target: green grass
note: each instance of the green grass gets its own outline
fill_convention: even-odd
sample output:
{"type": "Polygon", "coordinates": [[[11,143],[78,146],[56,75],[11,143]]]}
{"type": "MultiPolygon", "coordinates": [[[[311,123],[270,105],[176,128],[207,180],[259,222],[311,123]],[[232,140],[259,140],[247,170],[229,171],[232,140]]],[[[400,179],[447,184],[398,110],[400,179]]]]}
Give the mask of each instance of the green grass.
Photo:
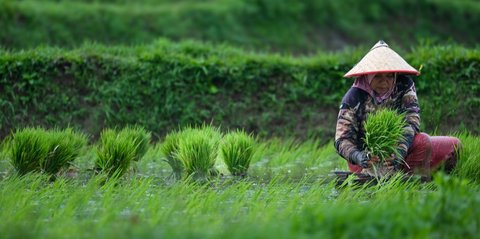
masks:
{"type": "MultiPolygon", "coordinates": [[[[157,140],[178,127],[210,121],[227,129],[243,128],[262,137],[320,138],[324,143],[334,138],[335,129],[329,124],[337,119],[338,105],[352,83],[352,79],[343,79],[343,74],[355,64],[366,51],[360,49],[334,54],[320,54],[307,57],[282,56],[277,54],[260,54],[243,51],[237,48],[192,42],[177,43],[163,39],[151,44],[129,47],[88,44],[73,50],[46,47],[28,51],[0,51],[0,94],[4,96],[0,100],[0,137],[7,135],[11,130],[32,125],[40,125],[46,127],[76,127],[98,139],[101,129],[121,125],[138,125],[153,133],[152,140],[157,140]]],[[[416,46],[402,56],[416,68],[423,64],[422,74],[414,79],[420,104],[423,131],[444,133],[465,128],[477,135],[480,131],[480,115],[476,109],[480,107],[480,101],[478,96],[480,71],[478,67],[480,56],[479,49],[448,45],[440,46],[416,46]],[[443,99],[459,99],[445,104],[443,99]],[[453,125],[449,122],[463,122],[453,125]]]]}
{"type": "Polygon", "coordinates": [[[126,137],[126,135],[123,135],[114,129],[105,129],[100,136],[99,145],[96,146],[96,152],[95,169],[100,172],[105,173],[111,177],[120,177],[127,172],[130,168],[131,163],[135,160],[136,156],[137,146],[133,140],[129,137],[126,137]]]}
{"type": "Polygon", "coordinates": [[[48,154],[46,158],[40,162],[40,167],[42,171],[47,173],[51,175],[55,175],[63,168],[67,166],[75,160],[80,154],[86,145],[87,143],[87,139],[85,135],[74,131],[70,128],[63,130],[50,130],[47,135],[49,137],[48,154]]]}
{"type": "Polygon", "coordinates": [[[208,180],[209,178],[218,174],[214,166],[217,159],[219,149],[218,149],[221,137],[222,137],[221,133],[218,128],[206,125],[199,127],[190,127],[183,129],[176,154],[182,163],[186,176],[201,181],[208,180]]]}
{"type": "MultiPolygon", "coordinates": [[[[121,0],[9,0],[0,2],[0,106],[0,137],[6,136],[11,130],[33,125],[66,127],[72,125],[99,140],[76,157],[70,157],[72,150],[44,145],[45,137],[31,129],[0,148],[0,238],[337,238],[478,238],[480,218],[480,163],[477,151],[480,131],[478,109],[479,49],[459,46],[451,41],[471,46],[477,44],[479,5],[474,1],[421,0],[417,1],[380,1],[367,4],[354,0],[343,1],[193,0],[140,0],[136,2],[121,0]],[[422,111],[422,128],[428,131],[436,129],[441,133],[467,127],[471,133],[457,134],[463,144],[458,166],[452,176],[436,174],[432,183],[406,182],[398,175],[375,186],[356,186],[351,178],[341,187],[335,187],[328,172],[336,169],[347,170],[346,161],[336,153],[332,142],[334,131],[331,123],[335,121],[340,100],[353,81],[341,77],[378,38],[378,32],[415,67],[423,66],[422,75],[415,80],[422,111]],[[248,178],[230,178],[228,167],[217,154],[221,135],[215,126],[189,127],[185,125],[210,121],[229,129],[242,128],[260,135],[248,167],[248,178]],[[253,53],[223,45],[219,42],[265,51],[311,54],[326,49],[338,49],[350,44],[361,44],[367,47],[331,54],[319,54],[302,57],[253,53]],[[71,165],[68,171],[60,170],[52,182],[50,175],[29,172],[52,172],[60,168],[51,162],[71,165]],[[200,184],[187,180],[170,180],[173,171],[174,177],[209,178],[208,183],[200,184]],[[215,45],[188,41],[174,42],[186,38],[215,42],[215,45]],[[32,50],[8,50],[34,47],[39,45],[62,46],[66,48],[43,47],[32,50]],[[101,130],[131,124],[140,125],[124,130],[101,130]],[[450,44],[435,47],[426,40],[450,44]],[[102,46],[84,41],[128,46],[102,46]],[[405,22],[411,22],[410,31],[405,31],[405,22]],[[293,139],[270,138],[276,136],[297,138],[293,139]],[[158,141],[151,147],[151,136],[158,141]],[[34,164],[42,161],[41,170],[34,164]],[[92,168],[105,172],[98,175],[92,168]],[[387,24],[393,18],[398,24],[387,24]],[[444,99],[457,99],[446,104],[444,99]],[[180,126],[184,130],[171,132],[180,126]],[[156,40],[160,36],[172,38],[156,40]]],[[[78,148],[82,144],[65,136],[52,136],[55,146],[66,140],[78,148]]]]}
{"type": "Polygon", "coordinates": [[[43,172],[48,174],[54,176],[63,169],[69,166],[79,155],[87,143],[87,139],[85,135],[77,132],[70,128],[62,130],[56,129],[50,130],[46,130],[42,128],[25,128],[17,131],[10,136],[6,143],[10,151],[10,161],[18,174],[23,175],[33,172],[43,172]]]}
{"type": "Polygon", "coordinates": [[[478,147],[480,144],[480,138],[471,134],[466,133],[462,133],[456,135],[460,140],[462,144],[462,148],[458,150],[460,150],[460,158],[453,174],[471,180],[475,182],[480,182],[480,164],[477,162],[480,162],[480,155],[478,152],[478,147]]]}
{"type": "MultiPolygon", "coordinates": [[[[405,114],[400,114],[395,110],[387,108],[384,108],[368,115],[364,125],[365,135],[363,140],[364,140],[367,152],[372,157],[378,157],[378,161],[373,163],[372,167],[362,171],[378,178],[386,176],[393,172],[384,167],[384,162],[387,160],[403,159],[398,149],[399,142],[404,141],[405,140],[404,131],[404,127],[406,127],[405,114]]],[[[405,164],[404,160],[399,162],[393,162],[396,163],[401,163],[405,164]]]]}
{"type": "Polygon", "coordinates": [[[21,49],[42,45],[51,45],[67,47],[75,47],[86,41],[113,44],[131,45],[148,43],[160,37],[176,40],[193,39],[218,43],[228,43],[246,48],[267,51],[305,53],[311,54],[323,50],[342,49],[348,46],[361,44],[369,46],[381,38],[407,49],[423,41],[446,42],[457,42],[468,45],[476,45],[479,34],[473,30],[478,24],[479,5],[473,0],[456,1],[432,0],[404,1],[400,0],[382,1],[371,1],[368,5],[354,0],[329,1],[306,0],[302,1],[286,0],[272,2],[267,0],[223,0],[201,1],[155,1],[151,0],[135,1],[70,1],[34,0],[12,1],[5,0],[0,3],[0,20],[3,24],[0,34],[0,43],[3,47],[21,49]],[[405,23],[409,23],[409,31],[405,31],[405,23]]]}
{"type": "MultiPolygon", "coordinates": [[[[226,238],[260,237],[265,238],[377,238],[381,237],[396,238],[476,238],[478,231],[480,194],[475,164],[479,160],[474,153],[478,145],[478,136],[459,134],[464,149],[459,166],[453,176],[435,174],[433,183],[421,183],[414,181],[405,182],[398,176],[374,186],[358,186],[348,182],[342,187],[335,187],[333,183],[329,183],[328,171],[338,168],[346,170],[346,162],[336,154],[332,143],[324,145],[317,140],[303,140],[259,139],[249,171],[249,177],[242,179],[225,177],[212,178],[207,185],[184,180],[173,182],[167,179],[172,170],[162,159],[161,147],[166,141],[156,143],[155,147],[149,147],[143,159],[137,162],[138,170],[127,177],[113,178],[105,182],[105,174],[97,175],[90,171],[80,169],[80,175],[73,177],[61,174],[53,183],[43,174],[29,174],[18,178],[9,164],[0,164],[0,214],[2,238],[35,238],[40,235],[51,238],[56,238],[68,236],[72,238],[130,238],[134,237],[151,238],[226,238]]],[[[89,153],[73,162],[80,167],[90,167],[86,161],[93,162],[96,157],[92,146],[89,153]]],[[[213,129],[202,134],[211,136],[217,131],[213,129]]],[[[225,172],[229,169],[219,167],[219,172],[225,172]]],[[[200,134],[200,129],[187,128],[200,134]]]]}
{"type": "Polygon", "coordinates": [[[151,134],[142,127],[136,126],[132,127],[128,126],[121,129],[105,129],[100,136],[100,140],[99,145],[96,146],[96,150],[97,158],[95,162],[95,169],[108,174],[109,176],[116,177],[120,177],[128,171],[133,161],[139,161],[147,152],[150,146],[151,134]]]}
{"type": "Polygon", "coordinates": [[[373,156],[379,157],[381,164],[385,159],[390,158],[394,155],[397,157],[401,156],[398,150],[398,143],[406,138],[403,137],[405,124],[404,114],[398,114],[395,110],[387,109],[381,109],[372,114],[369,114],[364,124],[365,134],[364,141],[368,152],[373,156]]]}
{"type": "Polygon", "coordinates": [[[43,129],[35,128],[25,128],[25,129],[17,131],[11,138],[12,141],[8,143],[10,146],[10,155],[11,163],[15,169],[18,174],[23,175],[32,172],[39,172],[40,170],[39,164],[45,158],[48,153],[48,147],[47,145],[48,139],[43,129]]]}
{"type": "Polygon", "coordinates": [[[172,175],[173,179],[181,179],[184,169],[181,159],[178,156],[179,145],[182,137],[183,137],[182,131],[172,131],[166,135],[164,140],[160,147],[162,153],[166,161],[172,169],[172,175]]]}
{"type": "Polygon", "coordinates": [[[255,140],[253,136],[248,134],[243,131],[236,131],[226,134],[223,138],[220,147],[220,151],[222,158],[227,166],[231,174],[237,176],[246,176],[255,148],[255,140]]]}
{"type": "Polygon", "coordinates": [[[129,126],[124,128],[119,132],[119,137],[125,137],[127,141],[128,140],[132,141],[134,143],[135,147],[135,156],[134,161],[139,161],[146,153],[150,145],[151,137],[151,133],[149,132],[144,128],[140,126],[135,126],[131,127],[129,126]]]}
{"type": "Polygon", "coordinates": [[[11,178],[0,181],[0,210],[2,236],[30,238],[40,235],[55,238],[67,235],[72,238],[94,237],[99,238],[129,238],[133,237],[152,238],[164,237],[169,238],[185,237],[206,238],[241,238],[257,236],[263,238],[316,238],[320,237],[339,238],[367,238],[378,237],[401,238],[424,237],[475,238],[478,232],[479,212],[476,206],[480,201],[478,185],[472,185],[458,179],[439,176],[434,184],[425,185],[395,181],[371,188],[346,187],[340,190],[331,185],[304,181],[286,182],[273,180],[260,185],[255,182],[243,181],[218,183],[212,186],[201,186],[196,184],[182,183],[166,186],[147,178],[138,178],[127,182],[109,181],[103,184],[101,178],[92,178],[85,185],[74,181],[58,180],[54,183],[46,183],[43,177],[29,176],[21,179],[11,178]]]}

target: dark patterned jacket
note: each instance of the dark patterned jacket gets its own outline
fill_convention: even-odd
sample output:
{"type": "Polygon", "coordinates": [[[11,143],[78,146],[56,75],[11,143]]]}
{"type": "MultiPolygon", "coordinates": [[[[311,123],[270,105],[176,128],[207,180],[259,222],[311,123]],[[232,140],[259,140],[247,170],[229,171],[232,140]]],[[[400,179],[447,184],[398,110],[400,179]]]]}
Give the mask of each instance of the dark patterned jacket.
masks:
{"type": "Polygon", "coordinates": [[[364,128],[364,122],[368,113],[373,112],[382,107],[389,107],[396,110],[400,113],[406,113],[405,117],[407,125],[404,129],[405,140],[399,143],[398,148],[403,159],[406,157],[408,149],[412,146],[414,135],[419,132],[420,120],[419,112],[420,110],[417,99],[416,92],[413,80],[409,77],[404,75],[398,75],[395,88],[390,97],[380,104],[376,103],[373,97],[363,90],[358,88],[351,87],[343,98],[337,120],[335,140],[335,148],[339,154],[351,163],[354,151],[361,151],[365,150],[364,137],[365,133],[364,128]]]}

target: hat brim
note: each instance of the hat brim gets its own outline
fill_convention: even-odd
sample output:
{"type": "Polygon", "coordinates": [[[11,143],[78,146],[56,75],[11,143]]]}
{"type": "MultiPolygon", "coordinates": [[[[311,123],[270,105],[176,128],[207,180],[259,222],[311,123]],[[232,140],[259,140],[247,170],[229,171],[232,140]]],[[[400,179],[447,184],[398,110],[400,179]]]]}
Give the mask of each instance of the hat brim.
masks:
{"type": "Polygon", "coordinates": [[[421,73],[410,65],[397,53],[391,49],[389,47],[385,42],[379,41],[353,68],[344,75],[344,77],[352,77],[369,74],[388,73],[393,72],[407,74],[419,75],[421,73]]]}
{"type": "Polygon", "coordinates": [[[385,70],[381,71],[369,71],[356,73],[346,74],[343,76],[347,78],[352,77],[354,77],[364,75],[372,74],[391,73],[400,73],[405,74],[420,75],[420,72],[419,72],[415,70],[385,70]]]}

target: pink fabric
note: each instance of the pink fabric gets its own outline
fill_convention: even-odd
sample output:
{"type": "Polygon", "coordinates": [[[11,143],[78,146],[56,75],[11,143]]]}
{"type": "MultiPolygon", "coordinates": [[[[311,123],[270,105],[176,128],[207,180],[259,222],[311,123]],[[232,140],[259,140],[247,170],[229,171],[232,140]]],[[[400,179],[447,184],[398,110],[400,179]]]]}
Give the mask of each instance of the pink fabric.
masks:
{"type": "Polygon", "coordinates": [[[360,173],[362,171],[362,167],[357,165],[352,164],[349,162],[348,161],[348,165],[350,172],[356,173],[360,173]]]}
{"type": "Polygon", "coordinates": [[[460,150],[462,146],[460,140],[454,137],[440,136],[431,136],[432,146],[432,158],[430,167],[434,169],[444,166],[445,170],[450,171],[454,168],[458,159],[458,150],[460,150]]]}
{"type": "Polygon", "coordinates": [[[365,91],[370,95],[375,98],[375,94],[373,90],[370,85],[370,84],[373,79],[375,75],[376,74],[369,74],[367,75],[363,75],[356,78],[353,85],[351,86],[353,87],[361,89],[365,91]]]}
{"type": "MultiPolygon", "coordinates": [[[[410,148],[405,159],[406,165],[402,165],[402,170],[407,173],[428,173],[429,171],[436,170],[442,167],[445,172],[451,172],[454,168],[458,159],[458,150],[462,148],[460,140],[454,137],[442,136],[430,136],[424,133],[420,133],[415,135],[413,144],[410,148]]],[[[362,167],[348,163],[348,165],[351,172],[362,172],[362,167]]]]}
{"type": "Polygon", "coordinates": [[[408,151],[407,156],[405,159],[404,165],[402,167],[403,172],[411,173],[415,172],[422,173],[428,173],[431,167],[432,153],[432,145],[431,138],[428,134],[420,133],[415,135],[414,141],[412,145],[408,151]]]}
{"type": "MultiPolygon", "coordinates": [[[[385,93],[381,95],[377,95],[371,87],[370,85],[372,81],[376,74],[366,74],[368,75],[363,75],[356,78],[353,85],[351,86],[353,87],[361,89],[365,91],[378,102],[382,102],[389,97],[393,92],[395,88],[395,82],[394,83],[390,89],[385,93]]],[[[397,81],[396,80],[396,72],[394,76],[394,81],[397,81]]]]}

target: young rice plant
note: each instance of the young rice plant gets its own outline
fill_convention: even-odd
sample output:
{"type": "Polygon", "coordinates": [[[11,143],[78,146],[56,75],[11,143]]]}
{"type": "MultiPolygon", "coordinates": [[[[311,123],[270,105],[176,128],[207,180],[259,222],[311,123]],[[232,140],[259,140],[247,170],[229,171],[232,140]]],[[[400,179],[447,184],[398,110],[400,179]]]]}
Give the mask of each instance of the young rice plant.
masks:
{"type": "Polygon", "coordinates": [[[22,175],[32,172],[44,172],[53,176],[70,163],[79,155],[82,148],[88,143],[85,135],[74,131],[70,128],[62,130],[57,129],[51,130],[47,130],[40,128],[24,128],[14,133],[9,140],[10,154],[11,163],[19,174],[22,175]]]}
{"type": "Polygon", "coordinates": [[[87,139],[85,135],[74,131],[70,128],[63,130],[59,130],[55,129],[47,132],[48,141],[47,150],[48,154],[44,159],[40,161],[40,167],[42,171],[47,173],[51,175],[54,175],[60,171],[64,167],[71,163],[80,153],[81,149],[83,149],[87,143],[87,139]]]}
{"type": "Polygon", "coordinates": [[[18,174],[23,175],[32,172],[40,172],[40,163],[47,155],[48,143],[48,139],[45,130],[40,128],[25,128],[15,132],[9,139],[10,157],[10,161],[13,166],[18,174]]]}
{"type": "Polygon", "coordinates": [[[98,145],[96,150],[97,158],[95,162],[96,169],[102,172],[107,173],[111,177],[120,177],[128,170],[131,163],[136,158],[137,144],[126,134],[121,134],[116,130],[110,129],[106,129],[101,133],[100,140],[100,145],[98,145]]]}
{"type": "Polygon", "coordinates": [[[192,179],[203,181],[212,176],[215,176],[217,173],[214,167],[218,152],[218,145],[221,138],[221,134],[218,128],[203,125],[201,128],[187,128],[183,130],[179,142],[177,156],[182,163],[185,170],[186,175],[192,177],[192,179]]]}
{"type": "Polygon", "coordinates": [[[178,152],[180,140],[182,137],[182,131],[174,131],[167,134],[161,147],[161,151],[163,155],[166,159],[165,161],[169,164],[172,169],[172,176],[175,180],[180,179],[181,179],[184,168],[182,162],[178,157],[178,152]]]}
{"type": "Polygon", "coordinates": [[[254,146],[255,140],[251,135],[247,135],[244,131],[235,131],[237,132],[232,132],[224,136],[220,149],[221,155],[231,174],[237,176],[245,176],[249,167],[254,151],[254,146]]]}
{"type": "Polygon", "coordinates": [[[393,155],[399,156],[398,147],[399,142],[404,139],[403,133],[406,123],[404,118],[404,114],[399,114],[393,110],[385,108],[386,109],[381,109],[374,113],[370,114],[364,124],[365,132],[365,136],[364,140],[366,145],[367,151],[372,155],[379,157],[380,161],[377,165],[383,165],[383,161],[393,155]]]}
{"type": "Polygon", "coordinates": [[[146,153],[149,147],[151,139],[151,133],[147,131],[142,127],[138,126],[134,126],[136,127],[127,127],[123,129],[119,132],[120,137],[124,137],[134,143],[136,148],[135,151],[135,156],[134,160],[139,161],[146,153]]]}

